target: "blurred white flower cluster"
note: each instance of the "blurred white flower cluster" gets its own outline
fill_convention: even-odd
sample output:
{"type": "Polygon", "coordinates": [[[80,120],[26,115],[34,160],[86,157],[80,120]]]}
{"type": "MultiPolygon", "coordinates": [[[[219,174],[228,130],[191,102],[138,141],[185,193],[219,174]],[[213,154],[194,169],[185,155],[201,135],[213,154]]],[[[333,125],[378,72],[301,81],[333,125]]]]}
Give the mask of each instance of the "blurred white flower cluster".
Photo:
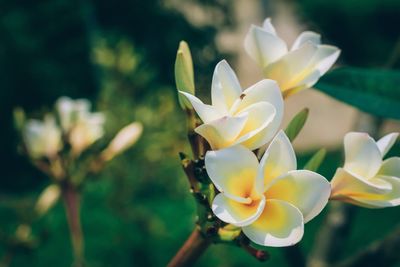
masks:
{"type": "MultiPolygon", "coordinates": [[[[22,135],[25,149],[29,156],[35,161],[43,159],[47,159],[50,163],[55,161],[61,157],[62,152],[67,152],[68,156],[73,159],[77,158],[97,141],[103,137],[105,132],[104,128],[106,120],[105,114],[101,112],[92,112],[91,103],[85,99],[80,99],[74,100],[68,97],[61,97],[56,101],[54,113],[46,114],[43,120],[34,119],[30,119],[22,123],[22,135]]],[[[105,148],[95,153],[101,162],[110,160],[134,144],[140,136],[142,131],[142,124],[134,122],[121,129],[105,148]]]]}

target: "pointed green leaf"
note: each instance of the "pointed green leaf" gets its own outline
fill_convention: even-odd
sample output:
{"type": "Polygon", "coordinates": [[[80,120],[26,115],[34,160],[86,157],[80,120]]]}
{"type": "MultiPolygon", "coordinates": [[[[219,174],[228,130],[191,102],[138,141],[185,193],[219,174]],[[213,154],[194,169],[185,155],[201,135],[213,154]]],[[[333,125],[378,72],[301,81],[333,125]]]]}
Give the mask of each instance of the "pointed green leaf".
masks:
{"type": "Polygon", "coordinates": [[[295,139],[302,129],[308,117],[309,111],[309,109],[307,108],[302,109],[297,115],[295,115],[288,125],[285,130],[285,132],[291,142],[292,141],[295,139]]]}
{"type": "Polygon", "coordinates": [[[304,167],[305,170],[308,170],[316,172],[319,168],[325,158],[326,154],[326,149],[324,148],[322,148],[314,154],[304,167]]]}
{"type": "Polygon", "coordinates": [[[323,76],[320,80],[314,87],[319,90],[339,100],[355,107],[363,111],[371,113],[375,115],[389,118],[400,119],[400,71],[396,70],[368,69],[346,67],[334,70],[323,76]]]}
{"type": "MultiPolygon", "coordinates": [[[[189,47],[185,41],[181,41],[178,49],[175,64],[175,76],[176,86],[178,91],[183,91],[194,95],[195,93],[194,76],[192,59],[189,47]]],[[[184,97],[178,93],[179,101],[180,104],[183,109],[192,109],[190,102],[184,97]]]]}

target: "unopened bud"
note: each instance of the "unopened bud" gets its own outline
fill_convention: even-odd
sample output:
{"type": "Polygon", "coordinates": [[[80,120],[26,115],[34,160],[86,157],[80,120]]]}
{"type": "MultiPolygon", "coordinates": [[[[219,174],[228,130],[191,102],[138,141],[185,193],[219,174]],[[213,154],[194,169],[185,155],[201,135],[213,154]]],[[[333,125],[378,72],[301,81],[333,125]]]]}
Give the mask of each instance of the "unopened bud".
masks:
{"type": "Polygon", "coordinates": [[[60,196],[61,191],[58,185],[51,185],[44,189],[43,191],[40,195],[36,203],[35,207],[35,211],[38,216],[42,216],[43,215],[56,203],[60,196]]]}
{"type": "MultiPolygon", "coordinates": [[[[189,47],[185,41],[181,41],[178,49],[175,64],[175,78],[177,90],[188,93],[193,95],[195,94],[194,75],[193,67],[193,63],[189,47]]],[[[182,95],[178,93],[179,102],[182,108],[188,110],[193,109],[189,101],[182,95]]]]}
{"type": "Polygon", "coordinates": [[[142,124],[136,122],[128,125],[121,129],[110,143],[106,149],[102,152],[101,157],[104,161],[110,160],[130,147],[138,140],[143,130],[142,124]]]}

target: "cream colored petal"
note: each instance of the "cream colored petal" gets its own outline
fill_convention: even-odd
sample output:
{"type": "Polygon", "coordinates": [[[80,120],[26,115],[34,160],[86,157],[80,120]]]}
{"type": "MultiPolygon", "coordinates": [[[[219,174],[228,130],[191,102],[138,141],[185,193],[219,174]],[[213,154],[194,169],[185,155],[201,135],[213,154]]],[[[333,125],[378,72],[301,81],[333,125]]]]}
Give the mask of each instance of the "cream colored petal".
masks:
{"type": "Polygon", "coordinates": [[[381,153],[378,147],[373,139],[366,133],[351,132],[346,135],[344,139],[345,161],[344,169],[359,176],[364,177],[367,179],[374,177],[376,175],[382,164],[382,158],[381,153]]]}
{"type": "Polygon", "coordinates": [[[226,116],[211,122],[203,124],[197,127],[194,132],[196,132],[207,140],[213,150],[224,148],[230,146],[234,143],[236,139],[243,129],[248,119],[248,113],[244,113],[239,116],[233,117],[228,117],[226,116]]]}
{"type": "Polygon", "coordinates": [[[291,89],[300,85],[303,80],[310,75],[313,70],[309,66],[311,61],[317,50],[317,46],[309,42],[303,45],[297,50],[291,51],[277,61],[271,64],[264,68],[265,77],[277,81],[281,90],[284,91],[291,89]]]}
{"type": "Polygon", "coordinates": [[[227,112],[233,104],[239,97],[242,92],[242,89],[236,75],[232,69],[229,65],[226,60],[221,60],[217,65],[214,72],[212,83],[212,105],[222,112],[227,112]]]}
{"type": "Polygon", "coordinates": [[[271,18],[266,18],[263,23],[263,29],[268,32],[274,35],[278,35],[276,33],[276,31],[274,27],[271,22],[271,18]]]}
{"type": "Polygon", "coordinates": [[[374,194],[382,194],[390,192],[392,188],[391,184],[381,179],[374,178],[369,180],[358,176],[357,174],[351,173],[342,168],[338,168],[334,176],[331,181],[332,192],[331,195],[332,198],[341,198],[342,196],[353,197],[360,197],[365,195],[374,194]]]}
{"type": "Polygon", "coordinates": [[[258,200],[248,204],[240,203],[233,200],[222,193],[219,193],[214,199],[212,205],[212,210],[215,215],[221,220],[239,227],[245,226],[250,224],[254,222],[260,215],[264,209],[265,205],[265,198],[263,197],[258,200]]]}
{"type": "Polygon", "coordinates": [[[207,123],[218,119],[224,116],[225,115],[220,112],[214,107],[210,105],[204,104],[201,100],[194,96],[182,91],[178,91],[180,93],[186,97],[190,102],[198,115],[203,122],[203,123],[207,123]]]}
{"type": "Polygon", "coordinates": [[[243,233],[252,241],[257,244],[264,246],[277,247],[282,247],[294,245],[302,239],[304,231],[304,225],[302,213],[294,206],[284,201],[268,199],[266,202],[265,207],[263,212],[254,223],[251,224],[242,228],[243,233]]]}
{"type": "Polygon", "coordinates": [[[304,31],[299,35],[295,41],[292,46],[291,51],[295,50],[299,48],[304,44],[308,42],[310,42],[316,45],[319,45],[321,42],[321,38],[320,34],[310,31],[304,31]]]}
{"type": "Polygon", "coordinates": [[[63,96],[58,99],[55,105],[56,105],[56,110],[57,110],[61,125],[64,132],[68,132],[70,129],[72,121],[72,112],[74,112],[74,102],[71,98],[63,96]]]}
{"type": "Polygon", "coordinates": [[[209,177],[219,191],[224,192],[230,195],[245,198],[251,196],[255,188],[255,180],[259,164],[257,158],[253,152],[242,146],[238,145],[238,146],[231,147],[220,150],[207,152],[205,158],[205,167],[209,177]]]}
{"type": "Polygon", "coordinates": [[[390,192],[383,194],[372,194],[365,196],[358,197],[354,197],[348,200],[350,203],[364,207],[371,208],[380,208],[391,207],[400,205],[400,179],[396,177],[384,176],[379,176],[378,178],[386,182],[391,184],[392,188],[390,192]]]}
{"type": "Polygon", "coordinates": [[[321,76],[319,71],[317,70],[315,70],[311,72],[306,76],[305,75],[304,79],[298,82],[297,87],[292,88],[292,94],[296,92],[298,92],[305,89],[310,88],[317,83],[321,76]]]}
{"type": "Polygon", "coordinates": [[[394,144],[399,135],[399,133],[391,133],[389,134],[388,134],[383,137],[376,142],[379,149],[382,155],[382,157],[384,157],[394,144]]]}
{"type": "MultiPolygon", "coordinates": [[[[259,135],[253,139],[263,139],[258,143],[266,143],[271,140],[278,130],[282,122],[284,111],[284,105],[283,101],[282,94],[276,82],[272,80],[265,79],[261,81],[250,87],[243,92],[241,101],[237,104],[236,109],[237,111],[241,111],[246,108],[253,104],[258,102],[263,101],[267,102],[273,105],[276,111],[275,116],[268,126],[258,134],[259,135]]],[[[249,143],[254,141],[255,140],[250,140],[249,143]]],[[[260,144],[256,144],[257,147],[260,144]]]]}
{"type": "Polygon", "coordinates": [[[297,79],[295,87],[292,88],[285,92],[287,96],[304,89],[310,88],[316,84],[322,75],[326,73],[336,61],[340,53],[340,50],[333,46],[319,45],[316,52],[312,58],[309,64],[299,76],[298,74],[299,79],[297,79]]]}
{"type": "Polygon", "coordinates": [[[272,140],[260,162],[261,170],[261,174],[258,178],[263,181],[258,181],[258,183],[262,183],[264,188],[268,187],[272,182],[276,178],[289,172],[289,171],[296,170],[297,166],[296,158],[295,153],[289,139],[284,132],[280,130],[273,140],[272,140]]]}
{"type": "Polygon", "coordinates": [[[232,114],[233,113],[239,112],[253,104],[260,102],[267,102],[273,105],[277,112],[277,118],[280,119],[283,115],[284,104],[282,94],[276,81],[267,79],[263,79],[245,90],[243,92],[241,95],[241,98],[231,110],[232,114]]]}
{"type": "Polygon", "coordinates": [[[252,25],[245,38],[244,45],[246,51],[252,59],[256,61],[262,68],[273,62],[277,60],[287,53],[288,50],[285,42],[273,33],[267,31],[271,29],[264,29],[258,26],[252,25]]]}
{"type": "Polygon", "coordinates": [[[400,177],[400,157],[391,157],[393,158],[386,159],[383,163],[380,170],[379,169],[378,175],[400,177]]]}
{"type": "Polygon", "coordinates": [[[265,193],[266,199],[276,199],[283,200],[295,206],[302,212],[305,223],[311,220],[321,212],[328,202],[331,191],[330,183],[322,176],[314,172],[306,170],[295,170],[275,180],[265,193]]]}
{"type": "Polygon", "coordinates": [[[272,135],[271,130],[269,126],[275,118],[276,110],[270,103],[266,102],[259,102],[248,107],[239,113],[238,114],[239,117],[242,114],[248,114],[248,119],[238,138],[235,142],[235,144],[241,144],[252,150],[256,149],[267,143],[272,135]]]}
{"type": "Polygon", "coordinates": [[[332,66],[335,63],[339,56],[341,51],[336,47],[335,46],[325,45],[319,45],[315,54],[312,59],[311,64],[310,62],[310,67],[314,68],[319,71],[320,76],[324,75],[332,66]]]}

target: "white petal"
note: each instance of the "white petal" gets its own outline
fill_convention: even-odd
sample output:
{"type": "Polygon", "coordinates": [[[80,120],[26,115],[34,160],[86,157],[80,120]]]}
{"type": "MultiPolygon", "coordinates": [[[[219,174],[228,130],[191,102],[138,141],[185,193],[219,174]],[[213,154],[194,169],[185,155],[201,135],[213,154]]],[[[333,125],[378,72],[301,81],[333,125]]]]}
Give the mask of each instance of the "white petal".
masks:
{"type": "Polygon", "coordinates": [[[216,67],[213,75],[212,86],[212,105],[222,112],[226,112],[232,106],[236,99],[238,99],[242,91],[240,84],[236,75],[232,69],[226,61],[227,60],[223,60],[218,63],[216,67]]]}
{"type": "Polygon", "coordinates": [[[247,147],[252,150],[259,148],[267,142],[270,135],[270,131],[269,126],[275,118],[276,110],[270,103],[266,102],[258,102],[258,103],[251,105],[245,109],[238,113],[238,116],[242,114],[248,114],[248,119],[243,129],[235,143],[236,144],[241,144],[247,147]]]}
{"type": "Polygon", "coordinates": [[[263,29],[268,32],[274,35],[276,35],[276,31],[274,27],[271,22],[271,18],[266,18],[263,23],[263,29]]]}
{"type": "Polygon", "coordinates": [[[225,116],[221,118],[211,122],[203,124],[197,127],[195,131],[207,140],[213,150],[224,148],[230,146],[234,143],[236,139],[243,129],[245,125],[249,114],[245,113],[240,116],[232,117],[225,116]]]}
{"type": "Polygon", "coordinates": [[[355,174],[349,172],[342,168],[338,168],[334,176],[331,181],[332,190],[331,197],[337,199],[343,196],[348,197],[360,197],[364,195],[375,194],[384,194],[390,192],[392,188],[391,184],[383,180],[375,178],[368,180],[355,174]]]}
{"type": "Polygon", "coordinates": [[[257,183],[262,183],[264,188],[270,185],[273,180],[282,175],[283,175],[292,170],[296,170],[297,166],[296,158],[295,153],[289,139],[284,132],[280,130],[273,140],[272,140],[260,162],[261,172],[258,179],[261,179],[257,183]]]}
{"type": "Polygon", "coordinates": [[[380,151],[381,151],[382,157],[384,157],[394,144],[399,135],[399,133],[391,133],[386,135],[379,140],[377,141],[377,145],[380,151]]]}
{"type": "Polygon", "coordinates": [[[295,206],[302,212],[305,223],[311,220],[321,212],[328,202],[331,191],[330,183],[322,176],[314,172],[306,170],[295,170],[290,172],[286,175],[282,176],[274,181],[272,185],[268,189],[265,194],[267,199],[278,199],[283,200],[295,206]]]}
{"type": "Polygon", "coordinates": [[[366,196],[356,197],[352,198],[349,202],[363,207],[372,208],[378,208],[391,207],[400,205],[400,179],[396,177],[384,176],[379,176],[379,179],[391,184],[392,188],[390,192],[383,194],[373,194],[366,196]]]}
{"type": "Polygon", "coordinates": [[[336,61],[340,53],[340,50],[333,46],[319,45],[316,52],[312,58],[308,66],[304,68],[304,72],[299,75],[294,88],[292,83],[292,88],[286,91],[285,92],[285,96],[288,96],[304,89],[310,88],[316,84],[322,75],[326,73],[336,61]]]}
{"type": "Polygon", "coordinates": [[[277,60],[287,53],[288,50],[285,42],[274,34],[263,28],[253,25],[250,28],[250,29],[245,38],[244,45],[246,51],[252,59],[256,61],[262,68],[273,62],[277,60]]]}
{"type": "Polygon", "coordinates": [[[298,49],[290,52],[285,55],[277,61],[269,65],[264,69],[264,73],[266,78],[272,79],[277,81],[282,91],[285,91],[293,88],[299,86],[304,79],[311,74],[312,70],[309,66],[311,61],[317,50],[317,46],[311,43],[312,42],[307,42],[298,49]]]}
{"type": "Polygon", "coordinates": [[[374,140],[366,133],[351,132],[345,135],[344,141],[345,157],[345,162],[344,169],[367,179],[374,177],[376,175],[382,164],[382,157],[378,147],[374,140]]]}
{"type": "Polygon", "coordinates": [[[74,110],[74,102],[71,98],[63,96],[58,99],[56,103],[56,107],[60,120],[61,125],[64,132],[68,132],[70,129],[72,121],[72,113],[74,110]]]}
{"type": "Polygon", "coordinates": [[[381,168],[378,173],[378,175],[400,177],[400,157],[391,157],[393,158],[386,159],[383,163],[381,168]]]}
{"type": "Polygon", "coordinates": [[[263,196],[260,200],[254,201],[254,203],[249,204],[245,204],[237,202],[226,196],[222,192],[214,198],[212,206],[212,210],[217,217],[224,222],[232,224],[239,227],[245,226],[250,224],[254,222],[261,214],[264,209],[265,205],[265,199],[263,196]]]}
{"type": "Polygon", "coordinates": [[[336,47],[335,46],[325,45],[319,45],[316,52],[311,61],[310,66],[310,67],[314,68],[319,71],[320,76],[324,75],[332,66],[335,63],[339,56],[341,51],[336,47]]]}
{"type": "Polygon", "coordinates": [[[299,48],[304,44],[308,42],[312,42],[313,44],[318,45],[321,43],[321,38],[320,34],[310,31],[304,31],[299,35],[295,41],[292,46],[291,51],[295,50],[299,48]]]}
{"type": "Polygon", "coordinates": [[[255,187],[255,180],[259,164],[257,158],[253,152],[242,146],[236,146],[216,151],[207,151],[205,158],[205,168],[211,180],[220,192],[226,192],[227,194],[243,198],[247,198],[252,194],[255,187]]]}
{"type": "Polygon", "coordinates": [[[292,205],[284,201],[268,199],[263,212],[255,222],[242,228],[243,232],[249,239],[255,243],[263,246],[280,247],[290,246],[299,242],[302,238],[304,231],[303,217],[300,211],[292,205]]]}
{"type": "Polygon", "coordinates": [[[241,95],[241,99],[234,108],[230,112],[239,112],[244,109],[251,105],[262,101],[267,102],[273,105],[277,112],[277,116],[279,120],[283,115],[284,104],[281,92],[277,83],[273,80],[263,79],[245,90],[243,92],[241,95]]]}
{"type": "Polygon", "coordinates": [[[190,102],[198,115],[203,122],[203,123],[207,123],[215,120],[219,118],[223,117],[223,114],[219,112],[216,108],[210,105],[204,104],[201,100],[194,96],[185,92],[181,91],[178,92],[180,93],[186,97],[190,102]]]}

